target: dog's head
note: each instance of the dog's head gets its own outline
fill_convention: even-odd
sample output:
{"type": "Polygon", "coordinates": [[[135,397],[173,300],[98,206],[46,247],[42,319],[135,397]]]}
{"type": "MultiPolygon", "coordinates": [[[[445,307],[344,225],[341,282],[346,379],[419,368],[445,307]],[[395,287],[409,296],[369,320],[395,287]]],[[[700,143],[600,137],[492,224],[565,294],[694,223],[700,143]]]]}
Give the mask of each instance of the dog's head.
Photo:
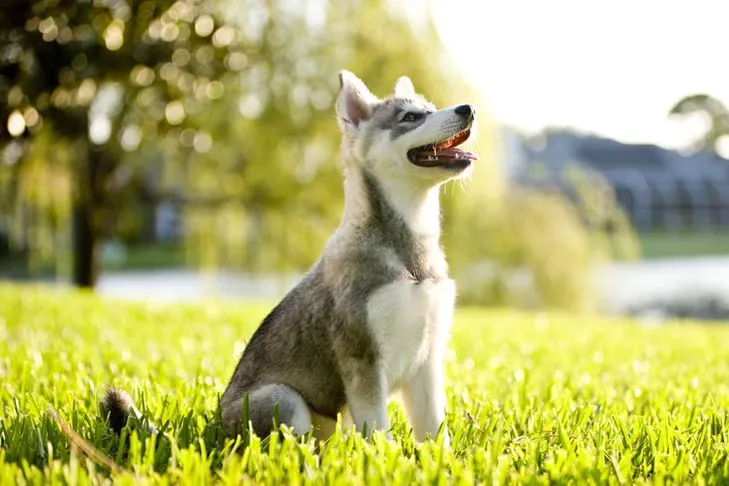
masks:
{"type": "Polygon", "coordinates": [[[475,117],[475,111],[472,106],[465,104],[439,110],[415,92],[412,82],[405,76],[398,79],[391,97],[380,99],[373,95],[364,83],[349,71],[341,71],[340,76],[341,86],[336,105],[338,122],[343,135],[343,148],[346,164],[356,164],[372,172],[379,178],[399,179],[413,183],[432,186],[468,173],[476,156],[457,147],[468,139],[475,117]]]}

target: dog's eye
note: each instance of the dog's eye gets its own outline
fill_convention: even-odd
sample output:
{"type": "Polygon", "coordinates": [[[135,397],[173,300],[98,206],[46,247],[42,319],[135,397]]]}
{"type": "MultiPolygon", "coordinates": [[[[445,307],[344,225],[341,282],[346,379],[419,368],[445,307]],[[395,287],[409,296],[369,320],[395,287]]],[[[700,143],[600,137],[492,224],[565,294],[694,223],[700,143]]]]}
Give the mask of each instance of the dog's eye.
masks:
{"type": "Polygon", "coordinates": [[[425,115],[424,113],[412,112],[408,112],[403,116],[402,121],[405,122],[414,122],[419,120],[422,119],[425,115]]]}

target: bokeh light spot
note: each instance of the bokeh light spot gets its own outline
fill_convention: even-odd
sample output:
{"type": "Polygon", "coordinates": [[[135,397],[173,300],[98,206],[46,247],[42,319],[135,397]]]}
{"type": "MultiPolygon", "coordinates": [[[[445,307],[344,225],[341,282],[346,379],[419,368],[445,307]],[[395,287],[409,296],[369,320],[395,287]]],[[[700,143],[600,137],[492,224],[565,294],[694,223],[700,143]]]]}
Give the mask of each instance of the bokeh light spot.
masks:
{"type": "Polygon", "coordinates": [[[214,28],[214,22],[213,18],[209,15],[201,15],[195,22],[195,31],[198,36],[203,37],[207,37],[213,32],[214,28]]]}
{"type": "Polygon", "coordinates": [[[15,110],[9,115],[7,122],[7,129],[11,136],[16,137],[20,136],[25,130],[26,126],[26,122],[24,117],[19,110],[15,110]]]}
{"type": "Polygon", "coordinates": [[[106,46],[108,50],[113,51],[119,50],[122,46],[124,42],[124,24],[121,20],[117,19],[109,24],[105,30],[103,35],[106,46]]]}
{"type": "Polygon", "coordinates": [[[165,116],[169,124],[174,125],[181,124],[185,117],[185,111],[184,106],[182,102],[178,100],[168,103],[165,109],[165,116]]]}
{"type": "Polygon", "coordinates": [[[209,152],[212,147],[212,138],[209,134],[202,132],[196,134],[193,144],[194,149],[199,153],[205,153],[209,152]]]}

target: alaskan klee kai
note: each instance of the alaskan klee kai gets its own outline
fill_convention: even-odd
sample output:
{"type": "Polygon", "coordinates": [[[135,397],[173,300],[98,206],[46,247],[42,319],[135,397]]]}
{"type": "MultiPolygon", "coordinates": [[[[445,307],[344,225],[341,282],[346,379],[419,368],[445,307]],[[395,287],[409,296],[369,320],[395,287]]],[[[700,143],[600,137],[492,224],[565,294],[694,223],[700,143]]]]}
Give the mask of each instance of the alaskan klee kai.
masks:
{"type": "MultiPolygon", "coordinates": [[[[440,246],[439,187],[446,181],[469,174],[475,155],[455,147],[468,140],[476,112],[466,104],[439,110],[415,92],[409,77],[400,77],[391,96],[378,100],[355,74],[342,70],[336,109],[341,132],[345,196],[343,219],[318,261],[262,322],[248,344],[221,399],[221,416],[227,432],[234,435],[241,427],[244,399],[248,395],[249,419],[255,432],[263,438],[272,432],[274,409],[278,409],[278,422],[290,426],[297,435],[306,433],[315,425],[323,438],[332,432],[336,417],[346,407],[358,431],[389,430],[388,396],[399,389],[417,440],[435,437],[444,422],[446,404],[443,371],[444,354],[449,337],[456,291],[454,282],[449,278],[445,256],[440,246]]],[[[101,403],[118,431],[135,410],[126,393],[111,389],[101,403]]],[[[445,429],[443,440],[449,442],[445,429]]]]}

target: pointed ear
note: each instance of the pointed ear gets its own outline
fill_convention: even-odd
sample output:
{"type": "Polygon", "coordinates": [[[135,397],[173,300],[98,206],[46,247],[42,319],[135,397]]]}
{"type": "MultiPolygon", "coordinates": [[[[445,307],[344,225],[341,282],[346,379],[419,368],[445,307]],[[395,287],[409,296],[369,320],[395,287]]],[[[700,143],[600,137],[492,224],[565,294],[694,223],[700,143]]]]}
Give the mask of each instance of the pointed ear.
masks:
{"type": "Polygon", "coordinates": [[[415,90],[412,82],[409,77],[405,76],[401,76],[397,81],[394,88],[394,96],[401,97],[410,97],[415,95],[415,90]]]}
{"type": "Polygon", "coordinates": [[[340,89],[336,103],[336,108],[339,124],[342,131],[358,128],[361,122],[368,119],[372,114],[372,106],[377,100],[364,83],[351,72],[344,70],[339,73],[340,85],[340,89]]]}

